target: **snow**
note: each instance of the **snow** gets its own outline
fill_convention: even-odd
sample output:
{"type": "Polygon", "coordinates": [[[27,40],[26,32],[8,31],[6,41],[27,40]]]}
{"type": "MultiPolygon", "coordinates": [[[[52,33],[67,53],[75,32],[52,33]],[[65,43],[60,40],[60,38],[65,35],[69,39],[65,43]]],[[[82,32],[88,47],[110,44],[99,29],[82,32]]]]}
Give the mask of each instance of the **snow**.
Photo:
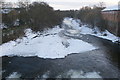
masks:
{"type": "Polygon", "coordinates": [[[80,33],[80,25],[81,21],[78,19],[69,18],[65,18],[63,21],[63,27],[66,31],[66,35],[67,33],[72,35],[76,35],[80,33]]]}
{"type": "Polygon", "coordinates": [[[14,72],[7,77],[8,78],[20,78],[22,76],[16,72],[14,72]]]}
{"type": "Polygon", "coordinates": [[[0,23],[0,29],[7,28],[7,27],[4,23],[0,23]]]}
{"type": "Polygon", "coordinates": [[[59,78],[101,78],[102,80],[102,78],[99,74],[99,72],[87,72],[87,73],[81,70],[82,71],[76,70],[71,70],[73,69],[69,70],[66,74],[66,72],[56,77],[59,78]]]}
{"type": "Polygon", "coordinates": [[[82,25],[81,28],[79,24],[82,24],[80,20],[76,19],[69,18],[65,18],[63,22],[63,24],[66,24],[67,26],[64,25],[67,33],[65,34],[70,35],[74,34],[72,35],[82,34],[88,34],[96,36],[102,38],[110,40],[113,42],[118,41],[119,37],[118,37],[111,33],[107,30],[106,30],[103,32],[100,31],[98,27],[93,28],[95,29],[90,28],[90,25],[82,25]],[[104,36],[104,34],[107,34],[107,36],[104,36]],[[66,30],[66,27],[70,27],[68,28],[66,30]],[[97,32],[97,34],[93,33],[96,32],[97,32]]]}
{"type": "MultiPolygon", "coordinates": [[[[44,79],[47,80],[45,79],[50,77],[49,76],[50,72],[48,71],[42,75],[41,78],[44,80],[44,79]]],[[[40,78],[39,76],[38,78],[40,78]]]]}
{"type": "Polygon", "coordinates": [[[63,21],[63,26],[66,25],[64,28],[66,29],[67,28],[68,29],[79,30],[80,26],[79,28],[80,24],[79,25],[80,21],[81,20],[70,18],[65,18],[63,21]]]}
{"type": "Polygon", "coordinates": [[[97,27],[93,29],[89,28],[88,25],[83,25],[81,28],[81,32],[79,33],[84,34],[88,34],[96,36],[102,38],[110,40],[113,42],[118,41],[119,37],[118,37],[106,30],[104,32],[100,32],[100,31],[97,27]],[[93,32],[98,32],[96,34],[93,32]],[[104,34],[107,34],[105,37],[104,34]]]}
{"type": "MultiPolygon", "coordinates": [[[[66,72],[66,70],[64,73],[64,71],[58,75],[54,77],[57,78],[100,78],[98,79],[102,80],[102,78],[99,74],[101,73],[99,72],[94,71],[92,72],[85,72],[82,70],[74,70],[72,69],[70,70],[66,72]]],[[[44,79],[49,78],[50,78],[51,72],[48,71],[46,72],[41,76],[36,77],[38,78],[46,78],[44,79]]]]}
{"type": "Polygon", "coordinates": [[[56,27],[51,30],[50,29],[45,31],[42,33],[35,33],[31,31],[33,30],[29,29],[25,30],[26,34],[26,37],[21,38],[23,39],[18,39],[15,41],[11,41],[7,43],[1,45],[0,48],[1,49],[3,50],[0,50],[0,56],[8,55],[9,56],[14,56],[14,55],[27,57],[28,56],[37,56],[43,58],[53,58],[51,59],[58,58],[63,58],[69,54],[74,53],[78,53],[92,50],[96,49],[95,47],[88,43],[81,40],[73,39],[68,38],[70,39],[68,39],[64,37],[60,37],[58,34],[62,29],[58,27],[56,27]],[[66,47],[67,42],[69,45],[66,47]],[[43,34],[41,35],[38,34],[43,34]],[[35,37],[36,36],[38,37],[35,37]]]}
{"type": "Polygon", "coordinates": [[[77,30],[73,30],[69,29],[70,30],[65,30],[69,33],[75,35],[79,33],[81,31],[77,30]]]}
{"type": "Polygon", "coordinates": [[[119,37],[117,37],[108,31],[106,29],[105,33],[104,31],[103,34],[98,34],[96,36],[106,39],[111,40],[113,42],[118,41],[119,37]],[[103,36],[104,33],[105,34],[107,34],[107,36],[103,36]]]}
{"type": "Polygon", "coordinates": [[[90,34],[94,31],[86,25],[82,25],[84,26],[80,27],[81,29],[80,28],[80,33],[85,34],[90,34]]]}
{"type": "MultiPolygon", "coordinates": [[[[102,79],[102,78],[99,74],[101,73],[99,72],[94,72],[96,71],[90,72],[85,72],[81,70],[74,70],[72,69],[66,72],[64,72],[60,74],[57,76],[54,77],[57,78],[97,78],[102,79]]],[[[17,78],[19,79],[21,76],[22,75],[17,72],[14,72],[7,77],[6,78],[6,79],[17,78]]],[[[43,80],[49,78],[50,78],[50,74],[53,72],[48,71],[46,72],[41,76],[36,77],[38,78],[42,78],[43,80]]]]}
{"type": "Polygon", "coordinates": [[[117,5],[113,5],[115,6],[110,6],[106,8],[103,10],[102,11],[114,10],[119,10],[119,6],[117,5]]]}
{"type": "Polygon", "coordinates": [[[4,13],[5,14],[9,13],[12,9],[0,9],[0,13],[4,13]]]}

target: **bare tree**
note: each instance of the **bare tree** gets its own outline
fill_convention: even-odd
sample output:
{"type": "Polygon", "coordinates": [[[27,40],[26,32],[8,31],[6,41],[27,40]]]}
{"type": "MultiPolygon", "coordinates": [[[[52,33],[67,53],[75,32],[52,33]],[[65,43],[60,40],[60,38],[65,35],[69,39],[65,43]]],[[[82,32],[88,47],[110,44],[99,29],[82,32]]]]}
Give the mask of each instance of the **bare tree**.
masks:
{"type": "Polygon", "coordinates": [[[98,7],[105,8],[103,7],[107,7],[106,6],[105,2],[99,2],[98,7]]]}
{"type": "Polygon", "coordinates": [[[29,3],[30,5],[30,0],[18,0],[18,6],[21,7],[28,7],[29,3]]]}

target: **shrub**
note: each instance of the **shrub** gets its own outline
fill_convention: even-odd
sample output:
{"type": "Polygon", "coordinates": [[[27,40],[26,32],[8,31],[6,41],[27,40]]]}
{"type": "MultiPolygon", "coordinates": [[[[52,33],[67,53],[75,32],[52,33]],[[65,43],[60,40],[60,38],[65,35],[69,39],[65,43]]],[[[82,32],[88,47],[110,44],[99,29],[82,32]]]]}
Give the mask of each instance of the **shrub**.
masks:
{"type": "Polygon", "coordinates": [[[60,24],[62,21],[62,19],[59,14],[58,14],[54,11],[52,7],[51,7],[47,4],[44,2],[35,2],[31,4],[30,4],[28,8],[22,9],[21,8],[19,16],[20,20],[20,23],[26,25],[26,24],[31,27],[31,29],[35,31],[39,31],[40,30],[41,31],[45,28],[51,28],[56,25],[60,24]]]}
{"type": "Polygon", "coordinates": [[[102,17],[101,11],[103,8],[104,7],[100,8],[102,7],[96,7],[96,6],[93,8],[86,6],[88,7],[85,7],[81,8],[78,14],[78,18],[84,23],[91,25],[92,27],[93,28],[97,26],[101,31],[104,31],[106,28],[106,23],[102,17]]]}
{"type": "Polygon", "coordinates": [[[14,25],[15,20],[18,19],[18,12],[15,10],[13,10],[8,13],[7,14],[3,13],[2,16],[2,22],[9,27],[13,27],[14,25]]]}

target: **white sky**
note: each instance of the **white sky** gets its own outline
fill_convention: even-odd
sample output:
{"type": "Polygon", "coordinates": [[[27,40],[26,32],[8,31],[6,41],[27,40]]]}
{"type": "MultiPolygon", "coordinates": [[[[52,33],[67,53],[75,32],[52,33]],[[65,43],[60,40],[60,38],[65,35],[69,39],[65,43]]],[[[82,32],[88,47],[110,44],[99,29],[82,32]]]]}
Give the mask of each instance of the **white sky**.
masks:
{"type": "MultiPolygon", "coordinates": [[[[56,9],[64,10],[75,9],[79,9],[83,6],[91,6],[96,5],[100,2],[105,2],[106,6],[106,7],[111,6],[118,5],[118,3],[120,0],[29,0],[32,1],[45,1],[46,2],[55,9],[58,10],[56,9]]],[[[3,1],[12,2],[16,2],[19,0],[5,0],[3,1]]]]}

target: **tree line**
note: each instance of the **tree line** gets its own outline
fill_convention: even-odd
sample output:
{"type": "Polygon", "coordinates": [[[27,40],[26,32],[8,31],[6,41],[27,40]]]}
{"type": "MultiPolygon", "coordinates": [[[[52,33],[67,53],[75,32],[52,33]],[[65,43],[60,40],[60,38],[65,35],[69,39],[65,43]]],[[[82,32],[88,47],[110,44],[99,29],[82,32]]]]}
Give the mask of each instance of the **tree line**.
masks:
{"type": "Polygon", "coordinates": [[[44,29],[45,28],[47,28],[52,27],[61,23],[62,21],[62,17],[60,17],[60,15],[55,12],[53,8],[48,5],[47,3],[43,2],[33,2],[33,3],[26,6],[22,3],[21,4],[20,8],[17,8],[10,11],[9,13],[5,14],[3,12],[2,17],[2,22],[6,25],[10,27],[13,27],[17,25],[15,25],[16,20],[20,20],[18,21],[19,23],[19,25],[16,26],[25,26],[23,25],[25,25],[29,27],[35,31],[40,31],[44,29]]]}
{"type": "Polygon", "coordinates": [[[4,14],[4,12],[2,15],[3,19],[2,17],[2,22],[6,25],[10,27],[18,26],[22,26],[24,25],[28,26],[35,31],[40,31],[44,29],[45,28],[50,28],[56,25],[57,25],[61,24],[64,17],[69,17],[76,18],[80,19],[83,23],[89,24],[93,27],[97,26],[102,30],[104,30],[106,25],[105,26],[105,22],[102,18],[101,10],[105,8],[105,7],[102,6],[104,4],[102,3],[99,4],[100,6],[95,6],[92,8],[88,6],[84,7],[83,7],[79,10],[68,10],[64,11],[56,10],[56,11],[50,6],[46,3],[44,2],[33,2],[31,5],[28,0],[27,1],[25,0],[27,2],[24,2],[20,1],[19,4],[19,8],[18,8],[11,10],[8,14],[4,14]],[[15,22],[19,22],[19,25],[15,25],[15,22]]]}
{"type": "Polygon", "coordinates": [[[83,23],[91,25],[91,28],[97,27],[102,31],[104,31],[105,30],[107,25],[105,20],[103,18],[101,12],[105,7],[101,7],[95,6],[91,8],[92,7],[87,6],[85,7],[83,7],[79,10],[77,18],[78,17],[83,23]]]}
{"type": "Polygon", "coordinates": [[[90,24],[88,25],[92,28],[98,27],[100,30],[100,31],[104,31],[105,30],[107,25],[107,21],[104,20],[101,12],[103,12],[101,11],[105,8],[105,4],[102,2],[101,1],[98,5],[94,5],[93,7],[86,6],[79,9],[81,10],[68,10],[62,11],[58,10],[55,12],[57,12],[63,16],[64,17],[69,17],[77,19],[80,19],[83,24],[90,24]]]}

